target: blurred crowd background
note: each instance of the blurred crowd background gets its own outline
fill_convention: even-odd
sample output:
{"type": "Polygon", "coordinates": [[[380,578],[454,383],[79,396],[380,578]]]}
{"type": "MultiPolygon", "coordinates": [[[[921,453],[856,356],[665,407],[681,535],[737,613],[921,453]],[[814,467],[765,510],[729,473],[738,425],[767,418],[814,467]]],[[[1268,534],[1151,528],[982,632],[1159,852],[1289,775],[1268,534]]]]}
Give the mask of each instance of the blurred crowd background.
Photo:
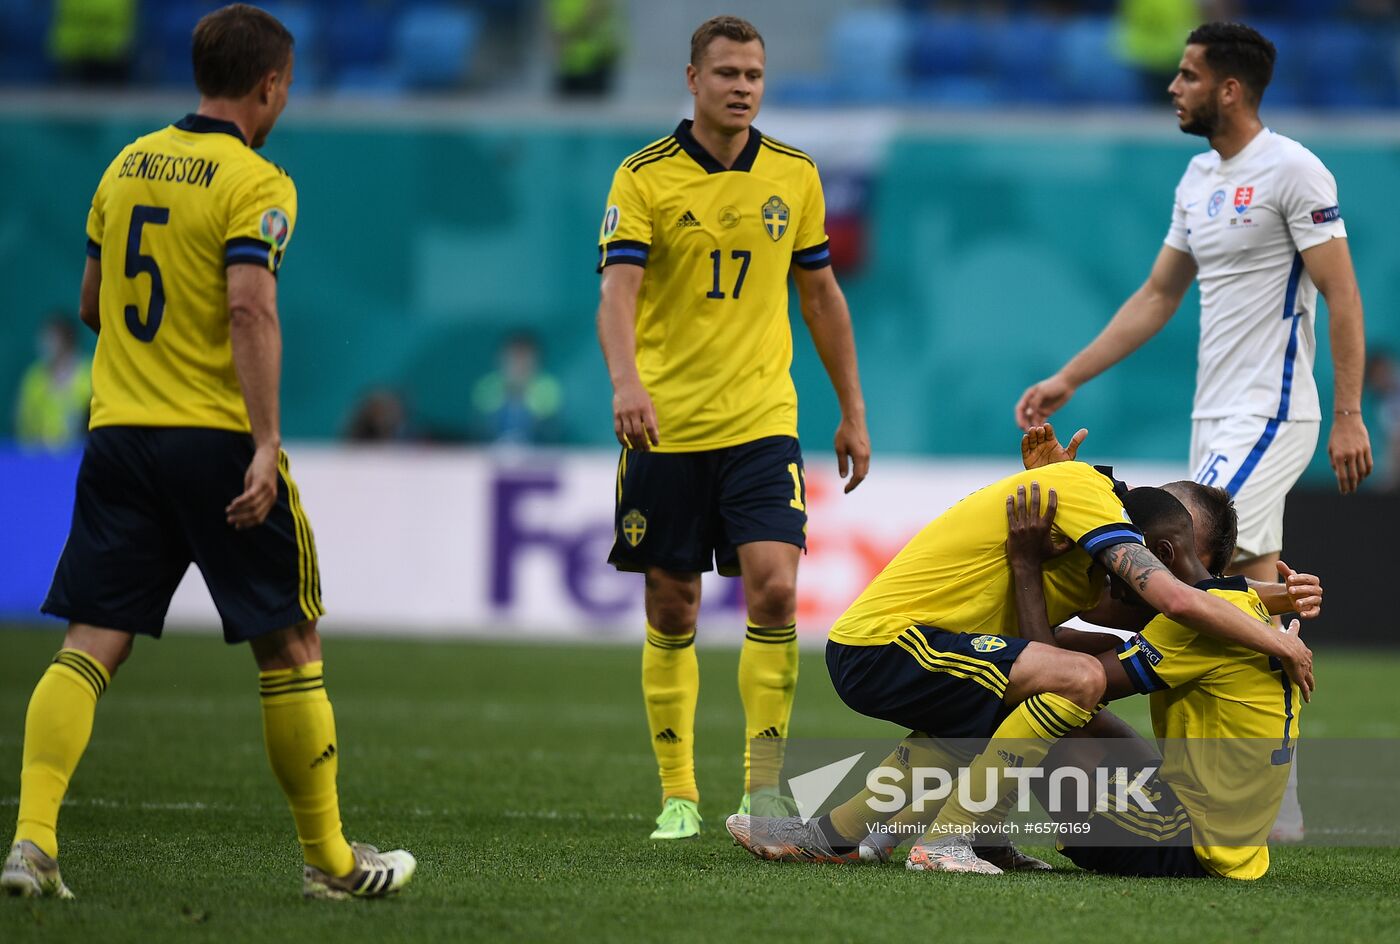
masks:
{"type": "MultiPolygon", "coordinates": [[[[1366,407],[1382,469],[1370,488],[1395,487],[1400,464],[1386,455],[1400,439],[1399,271],[1389,240],[1400,195],[1400,0],[1120,0],[964,2],[514,0],[292,0],[266,4],[297,36],[294,101],[264,151],[298,181],[301,217],[281,282],[285,337],[284,428],[291,439],[610,445],[610,392],[594,338],[596,232],[612,170],[626,154],[667,133],[689,109],[682,76],[692,28],[717,11],[749,16],[768,39],[769,91],[757,126],[812,153],[824,171],[836,267],[852,303],[876,450],[919,455],[1003,455],[1015,440],[1010,411],[1018,393],[1087,341],[1142,278],[1166,229],[1173,185],[1202,140],[1179,134],[1165,94],[1187,33],[1204,19],[1245,19],[1276,42],[1280,61],[1262,110],[1269,124],[1310,146],[1336,173],[1365,301],[1372,354],[1366,407]]],[[[63,448],[82,436],[92,339],[71,314],[81,270],[83,216],[104,163],[128,140],[193,109],[188,36],[198,17],[219,4],[189,0],[0,0],[0,277],[10,289],[0,329],[0,436],[31,448],[63,448]]],[[[1194,292],[1175,322],[1145,350],[1078,395],[1063,420],[1090,427],[1099,450],[1127,458],[1178,460],[1185,455],[1196,333],[1194,292]]],[[[821,449],[837,416],[818,361],[800,329],[796,365],[804,437],[821,449]]],[[[1319,380],[1330,397],[1325,314],[1319,320],[1319,380]]],[[[1323,454],[1309,476],[1328,477],[1323,454]]]]}

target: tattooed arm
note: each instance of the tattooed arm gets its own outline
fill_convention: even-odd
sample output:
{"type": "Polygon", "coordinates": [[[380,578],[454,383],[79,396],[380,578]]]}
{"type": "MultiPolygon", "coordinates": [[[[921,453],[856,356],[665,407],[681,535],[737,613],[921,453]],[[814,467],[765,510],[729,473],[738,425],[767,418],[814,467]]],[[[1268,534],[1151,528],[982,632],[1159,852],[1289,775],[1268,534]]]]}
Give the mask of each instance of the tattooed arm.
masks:
{"type": "Polygon", "coordinates": [[[1099,554],[1099,561],[1117,578],[1126,584],[1154,609],[1171,619],[1204,634],[1239,644],[1258,652],[1278,658],[1289,676],[1301,689],[1305,700],[1309,700],[1313,687],[1312,654],[1294,631],[1275,629],[1271,624],[1261,623],[1224,600],[1182,583],[1143,545],[1126,543],[1112,546],[1099,554]]]}

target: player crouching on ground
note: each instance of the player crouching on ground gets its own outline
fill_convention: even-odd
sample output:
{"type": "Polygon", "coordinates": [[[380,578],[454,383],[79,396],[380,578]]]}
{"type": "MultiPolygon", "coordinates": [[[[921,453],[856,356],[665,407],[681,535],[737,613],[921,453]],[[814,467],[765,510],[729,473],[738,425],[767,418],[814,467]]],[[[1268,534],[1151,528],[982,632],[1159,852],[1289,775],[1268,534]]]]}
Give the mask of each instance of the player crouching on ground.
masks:
{"type": "MultiPolygon", "coordinates": [[[[1008,544],[1023,635],[1052,644],[1069,642],[1081,649],[1096,648],[1107,680],[1106,701],[1141,693],[1151,695],[1154,737],[1165,747],[1162,756],[1140,738],[1142,766],[1158,768],[1142,788],[1151,806],[1110,807],[1075,817],[1085,830],[1066,833],[1060,851],[1083,868],[1104,873],[1145,877],[1220,877],[1255,880],[1270,867],[1266,840],[1284,795],[1298,734],[1301,693],[1271,659],[1237,644],[1204,636],[1163,615],[1153,615],[1142,631],[1127,641],[1069,630],[1052,631],[1046,616],[1040,575],[1055,509],[1040,515],[1038,497],[1020,493],[1007,501],[1010,536],[1008,544]]],[[[1267,625],[1269,610],[1242,577],[1213,577],[1199,551],[1191,515],[1184,504],[1165,489],[1144,487],[1131,490],[1124,502],[1130,514],[1151,535],[1147,546],[1177,578],[1224,600],[1267,625]]],[[[1051,768],[1069,762],[1092,768],[1096,745],[1064,742],[1064,754],[1081,754],[1079,760],[1047,758],[1051,768]]],[[[1144,605],[1131,586],[1114,577],[1114,596],[1140,608],[1144,605]]],[[[1232,550],[1236,519],[1227,500],[1221,528],[1232,550]]],[[[1136,738],[1132,730],[1117,722],[1122,730],[1097,732],[1101,737],[1136,738]]],[[[1041,802],[1048,809],[1064,808],[1041,791],[1041,802]]],[[[1282,632],[1297,635],[1296,619],[1282,632]]],[[[1197,485],[1196,491],[1221,492],[1197,485]]]]}

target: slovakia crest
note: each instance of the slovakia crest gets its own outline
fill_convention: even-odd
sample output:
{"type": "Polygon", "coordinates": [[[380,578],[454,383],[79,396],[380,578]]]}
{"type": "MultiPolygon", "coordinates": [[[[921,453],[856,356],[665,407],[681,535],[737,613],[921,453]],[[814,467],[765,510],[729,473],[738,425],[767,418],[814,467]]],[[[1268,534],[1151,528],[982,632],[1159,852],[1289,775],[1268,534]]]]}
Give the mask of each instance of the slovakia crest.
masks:
{"type": "Polygon", "coordinates": [[[775,242],[780,240],[785,233],[788,226],[790,214],[789,208],[779,196],[774,195],[762,206],[762,218],[766,231],[775,242]]]}
{"type": "Polygon", "coordinates": [[[1248,209],[1252,200],[1254,189],[1251,185],[1247,187],[1239,187],[1235,190],[1234,201],[1234,207],[1237,214],[1244,214],[1248,209]]]}

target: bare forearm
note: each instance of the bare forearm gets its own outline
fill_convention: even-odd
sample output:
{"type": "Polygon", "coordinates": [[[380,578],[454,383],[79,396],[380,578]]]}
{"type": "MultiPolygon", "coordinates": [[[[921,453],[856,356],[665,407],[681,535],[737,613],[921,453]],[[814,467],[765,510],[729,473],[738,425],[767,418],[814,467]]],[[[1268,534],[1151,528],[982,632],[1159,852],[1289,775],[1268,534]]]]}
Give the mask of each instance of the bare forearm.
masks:
{"type": "Polygon", "coordinates": [[[1364,319],[1359,292],[1354,282],[1336,289],[1326,296],[1329,310],[1329,334],[1334,370],[1334,409],[1357,414],[1360,409],[1364,372],[1365,352],[1364,319]]]}
{"type": "Polygon", "coordinates": [[[1079,386],[1097,376],[1138,349],[1162,328],[1175,312],[1180,299],[1170,298],[1148,285],[1144,285],[1125,301],[1109,323],[1097,337],[1062,368],[1061,373],[1072,385],[1079,386]]]}
{"type": "Polygon", "coordinates": [[[1254,591],[1271,615],[1278,615],[1293,612],[1296,608],[1285,584],[1276,581],[1268,582],[1249,579],[1247,582],[1250,589],[1254,591]]]}
{"type": "Polygon", "coordinates": [[[639,382],[636,360],[635,298],[605,296],[600,304],[597,315],[598,338],[614,390],[630,382],[639,382]]]}
{"type": "Polygon", "coordinates": [[[1282,656],[1291,654],[1284,638],[1271,624],[1256,620],[1223,599],[1203,593],[1191,595],[1189,604],[1180,612],[1173,615],[1173,619],[1203,634],[1238,644],[1265,655],[1282,656]]]}
{"type": "Polygon", "coordinates": [[[269,447],[279,448],[281,443],[279,406],[281,343],[279,322],[275,310],[237,309],[231,312],[230,336],[234,365],[244,397],[255,445],[260,448],[269,447]]]}
{"type": "Polygon", "coordinates": [[[834,282],[830,286],[812,298],[804,298],[802,306],[803,317],[836,394],[842,414],[847,417],[864,417],[865,407],[860,385],[858,365],[849,309],[843,293],[834,282]]]}
{"type": "Polygon", "coordinates": [[[1015,561],[1010,564],[1020,637],[1027,640],[1053,646],[1057,644],[1049,625],[1043,589],[1043,576],[1040,564],[1015,561]]]}
{"type": "Polygon", "coordinates": [[[1118,648],[1122,638],[1110,633],[1088,632],[1059,626],[1053,632],[1055,644],[1060,648],[1095,655],[1113,651],[1118,648]]]}

